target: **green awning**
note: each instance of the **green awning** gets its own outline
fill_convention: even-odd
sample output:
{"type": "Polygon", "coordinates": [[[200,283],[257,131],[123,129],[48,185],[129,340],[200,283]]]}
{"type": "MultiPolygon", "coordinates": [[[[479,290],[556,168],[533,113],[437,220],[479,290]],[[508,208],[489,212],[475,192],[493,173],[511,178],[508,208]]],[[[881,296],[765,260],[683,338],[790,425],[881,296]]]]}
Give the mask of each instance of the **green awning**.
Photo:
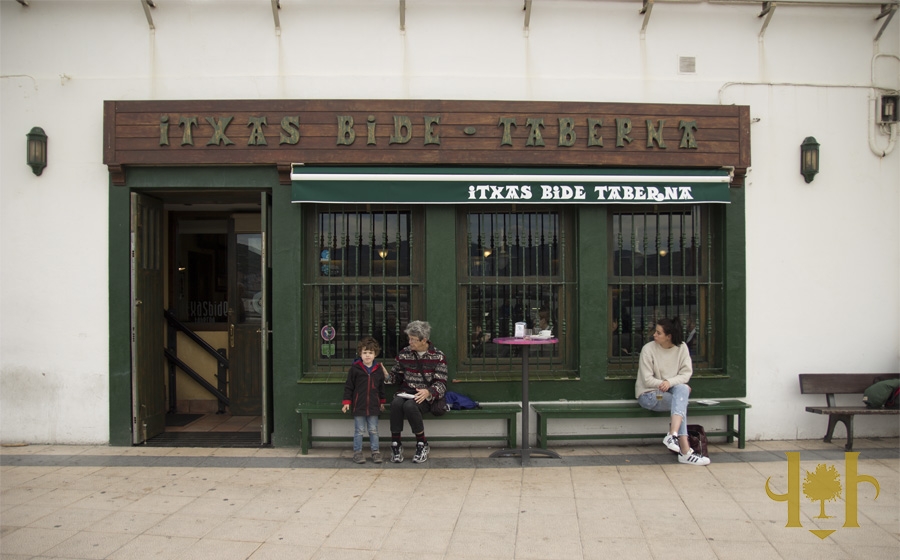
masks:
{"type": "Polygon", "coordinates": [[[704,170],[662,169],[608,169],[444,168],[359,168],[309,167],[296,164],[292,166],[292,201],[296,203],[435,204],[543,203],[564,204],[685,204],[730,202],[729,187],[732,172],[727,169],[704,170]]]}

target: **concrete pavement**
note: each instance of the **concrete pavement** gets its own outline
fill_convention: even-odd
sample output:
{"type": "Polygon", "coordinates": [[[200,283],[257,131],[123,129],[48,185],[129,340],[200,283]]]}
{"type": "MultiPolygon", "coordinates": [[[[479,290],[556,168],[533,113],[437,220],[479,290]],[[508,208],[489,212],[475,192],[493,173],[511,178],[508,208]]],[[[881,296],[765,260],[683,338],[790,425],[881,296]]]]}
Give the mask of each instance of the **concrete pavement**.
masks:
{"type": "Polygon", "coordinates": [[[413,465],[409,449],[404,464],[352,464],[347,446],[315,448],[305,457],[297,449],[185,448],[32,445],[0,448],[0,551],[3,560],[34,558],[106,559],[365,559],[591,560],[604,558],[643,559],[897,559],[900,555],[900,442],[896,439],[857,439],[857,475],[874,477],[880,489],[867,482],[852,485],[842,439],[830,445],[819,441],[748,442],[746,449],[711,442],[709,467],[683,466],[660,444],[555,446],[562,459],[532,458],[527,467],[517,458],[490,459],[491,447],[444,447],[436,443],[426,464],[413,465]],[[852,516],[852,486],[856,491],[857,527],[843,527],[852,516]],[[790,507],[796,507],[800,527],[787,527],[790,507]],[[799,458],[800,472],[790,472],[788,456],[799,458]]]}

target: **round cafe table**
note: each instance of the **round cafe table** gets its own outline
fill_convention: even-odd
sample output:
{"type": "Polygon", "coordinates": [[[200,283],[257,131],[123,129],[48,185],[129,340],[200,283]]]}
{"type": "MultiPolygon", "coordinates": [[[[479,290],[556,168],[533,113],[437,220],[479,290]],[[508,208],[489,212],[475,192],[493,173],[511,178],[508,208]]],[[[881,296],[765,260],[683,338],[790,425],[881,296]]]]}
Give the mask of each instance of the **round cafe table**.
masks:
{"type": "Polygon", "coordinates": [[[517,448],[506,448],[493,452],[489,457],[505,457],[516,456],[521,457],[523,464],[529,460],[530,456],[535,454],[553,458],[560,458],[556,452],[544,449],[532,449],[530,445],[529,423],[530,411],[528,389],[529,385],[528,372],[528,361],[531,346],[554,344],[558,343],[558,338],[545,338],[527,337],[523,338],[509,337],[493,338],[492,343],[515,346],[522,346],[522,415],[521,446],[517,448]]]}

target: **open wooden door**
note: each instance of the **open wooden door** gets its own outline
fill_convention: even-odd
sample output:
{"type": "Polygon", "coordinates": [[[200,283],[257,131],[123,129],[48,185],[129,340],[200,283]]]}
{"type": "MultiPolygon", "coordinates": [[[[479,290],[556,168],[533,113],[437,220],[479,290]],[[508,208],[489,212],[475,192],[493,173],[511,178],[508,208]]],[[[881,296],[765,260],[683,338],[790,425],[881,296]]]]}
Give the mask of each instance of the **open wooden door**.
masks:
{"type": "Polygon", "coordinates": [[[132,369],[133,443],[139,444],[165,431],[166,398],[164,353],[163,266],[163,206],[161,201],[145,195],[131,193],[131,287],[132,369]]]}
{"type": "Polygon", "coordinates": [[[263,351],[261,343],[262,317],[264,305],[263,258],[263,235],[260,229],[260,217],[256,214],[234,214],[228,223],[229,233],[229,335],[230,378],[229,382],[230,412],[236,416],[263,416],[263,351]]]}

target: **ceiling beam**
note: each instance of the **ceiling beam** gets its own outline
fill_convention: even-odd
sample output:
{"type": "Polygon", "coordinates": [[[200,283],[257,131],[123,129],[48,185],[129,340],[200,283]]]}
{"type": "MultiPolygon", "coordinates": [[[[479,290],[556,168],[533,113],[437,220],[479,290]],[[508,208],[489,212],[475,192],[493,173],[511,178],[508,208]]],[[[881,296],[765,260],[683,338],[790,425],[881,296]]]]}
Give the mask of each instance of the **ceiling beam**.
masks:
{"type": "Polygon", "coordinates": [[[643,6],[639,13],[644,15],[643,21],[641,29],[641,34],[642,38],[645,35],[654,3],[654,0],[643,0],[643,6]]]}
{"type": "Polygon", "coordinates": [[[883,23],[874,40],[876,42],[879,40],[886,28],[898,10],[898,6],[897,2],[892,4],[883,4],[881,7],[881,13],[875,18],[876,22],[878,19],[885,18],[883,23]]]}
{"type": "Polygon", "coordinates": [[[281,29],[280,26],[280,22],[278,10],[280,10],[280,0],[271,0],[272,9],[275,26],[276,32],[280,33],[281,29]]]}
{"type": "Polygon", "coordinates": [[[150,10],[150,8],[156,8],[155,1],[153,0],[140,0],[150,29],[155,30],[154,24],[150,10]]]}
{"type": "Polygon", "coordinates": [[[762,40],[765,34],[767,28],[773,15],[776,8],[776,3],[774,2],[767,1],[762,3],[762,10],[758,16],[759,17],[766,16],[759,34],[759,39],[762,40]]]}

